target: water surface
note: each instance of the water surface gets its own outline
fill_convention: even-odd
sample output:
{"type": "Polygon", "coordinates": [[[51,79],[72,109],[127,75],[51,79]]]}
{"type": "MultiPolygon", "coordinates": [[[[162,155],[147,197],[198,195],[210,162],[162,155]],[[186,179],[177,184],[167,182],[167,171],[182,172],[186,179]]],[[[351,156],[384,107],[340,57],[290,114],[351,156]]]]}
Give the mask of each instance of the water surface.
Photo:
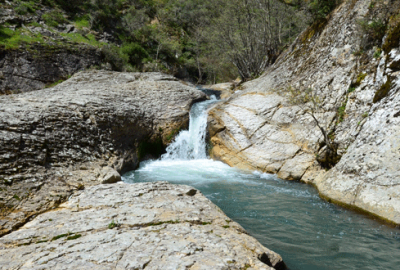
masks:
{"type": "Polygon", "coordinates": [[[317,191],[312,187],[301,183],[282,180],[273,175],[245,171],[230,167],[224,163],[208,159],[206,155],[205,137],[206,119],[207,115],[205,109],[215,101],[207,101],[193,106],[190,117],[190,129],[179,134],[174,143],[168,147],[167,152],[160,160],[142,162],[139,169],[123,176],[123,180],[128,183],[162,181],[193,186],[198,189],[225,212],[231,218],[240,224],[265,246],[281,255],[290,270],[361,269],[400,269],[400,230],[392,228],[359,214],[328,203],[319,198],[317,191]]]}

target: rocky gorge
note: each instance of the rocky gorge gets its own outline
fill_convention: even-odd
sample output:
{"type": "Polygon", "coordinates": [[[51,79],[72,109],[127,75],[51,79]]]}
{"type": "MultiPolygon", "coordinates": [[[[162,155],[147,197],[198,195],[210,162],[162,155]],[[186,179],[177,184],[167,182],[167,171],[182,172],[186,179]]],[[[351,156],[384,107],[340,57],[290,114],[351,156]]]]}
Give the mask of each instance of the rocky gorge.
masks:
{"type": "MultiPolygon", "coordinates": [[[[163,267],[199,269],[285,269],[282,258],[250,237],[241,226],[226,216],[197,190],[187,186],[169,184],[165,182],[127,185],[119,182],[123,173],[137,168],[140,161],[159,156],[179,131],[187,127],[189,110],[194,103],[206,99],[205,94],[171,76],[160,73],[138,73],[89,70],[76,74],[66,81],[48,89],[0,97],[0,267],[4,269],[88,268],[105,269],[159,269],[163,267]]],[[[212,157],[235,167],[276,174],[282,179],[306,182],[315,186],[326,200],[371,214],[396,225],[400,224],[400,199],[398,163],[400,159],[399,98],[398,73],[400,58],[398,17],[399,1],[363,1],[349,0],[343,2],[329,17],[314,24],[301,35],[262,76],[237,87],[234,94],[215,106],[209,113],[208,126],[212,157]],[[369,47],[365,45],[367,33],[362,29],[360,20],[372,20],[375,15],[387,20],[388,26],[381,42],[369,47]],[[302,104],[295,103],[293,93],[312,93],[313,97],[302,104]],[[329,142],[334,146],[335,160],[329,160],[329,142]],[[316,106],[309,110],[310,100],[316,106]]],[[[229,85],[220,85],[217,89],[232,92],[229,85]]]]}
{"type": "Polygon", "coordinates": [[[206,99],[206,95],[195,88],[184,84],[171,76],[160,73],[126,73],[91,70],[75,74],[72,78],[52,88],[0,97],[1,128],[0,151],[1,169],[0,173],[1,209],[0,269],[46,269],[50,268],[75,269],[166,269],[188,269],[285,269],[285,265],[279,255],[263,246],[239,225],[228,217],[197,190],[187,186],[169,184],[165,182],[132,185],[122,183],[120,174],[136,168],[140,161],[159,156],[178,131],[188,127],[189,111],[193,103],[206,99]]]}
{"type": "Polygon", "coordinates": [[[265,74],[257,79],[244,84],[241,91],[210,111],[209,124],[213,157],[234,166],[274,173],[284,179],[301,181],[315,185],[324,199],[368,213],[395,224],[400,224],[400,178],[399,171],[400,149],[399,64],[398,11],[399,1],[344,1],[329,17],[313,25],[302,34],[265,74]],[[388,21],[388,26],[379,46],[365,46],[368,33],[362,26],[363,20],[371,25],[377,17],[388,21]],[[327,142],[318,126],[322,126],[335,146],[336,156],[340,161],[332,167],[326,165],[327,151],[327,142]],[[314,105],[310,99],[302,105],[294,104],[292,94],[297,91],[313,93],[314,105]],[[316,106],[310,115],[306,106],[316,106]]]}

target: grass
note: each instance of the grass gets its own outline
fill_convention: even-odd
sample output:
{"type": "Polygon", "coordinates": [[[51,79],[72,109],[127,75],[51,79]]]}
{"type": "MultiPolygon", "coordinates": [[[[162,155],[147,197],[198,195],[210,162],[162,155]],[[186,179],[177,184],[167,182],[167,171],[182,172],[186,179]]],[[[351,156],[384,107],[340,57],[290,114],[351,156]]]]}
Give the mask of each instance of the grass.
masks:
{"type": "Polygon", "coordinates": [[[67,21],[62,13],[58,10],[53,10],[51,11],[46,13],[42,15],[42,18],[43,20],[46,24],[47,25],[51,27],[58,27],[59,24],[62,24],[67,22],[67,21]]]}
{"type": "Polygon", "coordinates": [[[344,119],[346,106],[347,104],[347,99],[346,97],[346,101],[341,104],[343,105],[339,107],[337,111],[338,115],[338,123],[342,122],[344,119]]]}
{"type": "Polygon", "coordinates": [[[85,27],[88,28],[90,28],[89,16],[87,15],[85,15],[81,17],[76,17],[74,21],[74,24],[76,28],[81,29],[85,27]]]}
{"type": "Polygon", "coordinates": [[[43,43],[44,41],[42,35],[32,33],[25,29],[19,29],[15,30],[15,31],[6,27],[4,27],[0,26],[0,46],[2,46],[6,49],[17,49],[20,45],[38,43],[38,42],[43,43]]]}
{"type": "Polygon", "coordinates": [[[101,47],[106,44],[96,40],[95,36],[93,34],[89,34],[84,36],[82,34],[78,33],[61,33],[62,36],[68,39],[72,42],[77,43],[83,43],[91,45],[95,47],[101,47]]]}

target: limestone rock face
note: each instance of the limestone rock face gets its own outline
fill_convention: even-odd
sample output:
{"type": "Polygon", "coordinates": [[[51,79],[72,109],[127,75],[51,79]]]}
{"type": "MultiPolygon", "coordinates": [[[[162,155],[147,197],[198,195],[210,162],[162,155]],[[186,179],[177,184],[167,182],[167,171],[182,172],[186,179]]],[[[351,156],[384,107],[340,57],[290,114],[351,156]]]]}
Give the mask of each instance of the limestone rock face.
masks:
{"type": "Polygon", "coordinates": [[[213,145],[212,154],[214,158],[222,160],[233,166],[260,170],[278,174],[279,177],[286,179],[298,179],[315,185],[326,199],[363,210],[400,225],[400,176],[398,171],[400,158],[399,136],[400,128],[400,109],[399,105],[400,87],[399,73],[400,51],[398,40],[393,41],[396,24],[393,20],[398,13],[399,1],[389,5],[385,2],[371,6],[372,1],[344,1],[327,19],[308,28],[277,60],[262,77],[244,84],[243,91],[233,95],[230,99],[211,110],[209,124],[209,131],[213,145]],[[290,105],[290,89],[305,91],[309,89],[318,96],[320,110],[315,115],[321,126],[325,128],[338,148],[338,155],[343,157],[331,170],[325,171],[316,160],[326,152],[322,134],[315,122],[301,107],[290,105]],[[366,35],[360,28],[360,20],[369,21],[377,14],[389,21],[388,30],[381,41],[382,51],[375,47],[363,49],[366,35]]]}
{"type": "Polygon", "coordinates": [[[172,185],[165,182],[151,183],[121,184],[94,186],[75,194],[56,210],[41,214],[18,230],[0,238],[0,269],[153,269],[286,269],[279,255],[266,248],[246,233],[242,227],[228,218],[223,212],[198,191],[188,186],[172,185]]]}
{"type": "Polygon", "coordinates": [[[206,98],[202,92],[194,88],[182,84],[173,77],[159,73],[123,73],[103,71],[80,72],[68,80],[52,88],[14,95],[0,97],[0,203],[1,209],[0,234],[19,227],[31,216],[54,207],[66,200],[74,189],[79,189],[102,182],[113,182],[119,179],[119,173],[134,169],[146,155],[157,155],[176,131],[188,126],[190,106],[195,102],[206,98]],[[111,167],[115,172],[106,173],[104,167],[111,167]]]}

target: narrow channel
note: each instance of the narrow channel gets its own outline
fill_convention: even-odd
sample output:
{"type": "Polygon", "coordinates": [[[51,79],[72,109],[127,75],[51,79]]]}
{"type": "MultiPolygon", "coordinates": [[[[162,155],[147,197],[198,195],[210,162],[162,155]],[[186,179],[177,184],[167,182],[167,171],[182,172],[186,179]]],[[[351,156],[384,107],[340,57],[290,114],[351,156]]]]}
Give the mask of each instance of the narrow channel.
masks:
{"type": "Polygon", "coordinates": [[[256,172],[250,172],[232,168],[221,162],[207,158],[206,143],[207,108],[217,100],[213,99],[193,105],[190,115],[189,130],[181,132],[167,149],[167,153],[158,160],[142,162],[138,170],[124,174],[123,179],[126,183],[165,181],[176,184],[186,184],[198,189],[225,212],[231,218],[240,224],[253,236],[265,246],[280,254],[290,270],[373,269],[399,269],[400,261],[400,229],[392,228],[357,213],[326,202],[319,198],[317,191],[312,187],[301,183],[282,180],[273,175],[256,172]]]}

